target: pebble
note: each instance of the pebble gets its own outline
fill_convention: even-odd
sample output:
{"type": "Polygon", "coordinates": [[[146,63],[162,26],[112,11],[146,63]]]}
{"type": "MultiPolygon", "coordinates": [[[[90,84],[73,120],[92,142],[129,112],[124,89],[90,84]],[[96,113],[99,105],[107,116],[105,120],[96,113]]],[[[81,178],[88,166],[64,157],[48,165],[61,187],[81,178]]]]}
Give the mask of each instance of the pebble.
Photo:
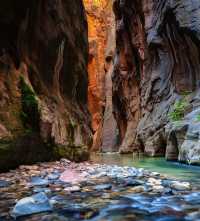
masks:
{"type": "Polygon", "coordinates": [[[4,188],[9,186],[10,184],[11,186],[11,182],[3,180],[0,180],[0,188],[4,188]]]}
{"type": "Polygon", "coordinates": [[[71,193],[76,192],[82,191],[80,190],[82,189],[78,186],[73,186],[71,187],[66,187],[64,190],[68,192],[73,192],[71,193]]]}
{"type": "Polygon", "coordinates": [[[95,186],[95,188],[94,189],[98,191],[107,190],[111,190],[112,189],[112,185],[110,184],[103,184],[95,186]]]}
{"type": "Polygon", "coordinates": [[[49,184],[48,180],[40,178],[41,177],[32,177],[30,183],[31,185],[36,186],[45,186],[49,184]]]}
{"type": "Polygon", "coordinates": [[[145,192],[145,190],[146,190],[144,186],[138,186],[131,188],[131,192],[138,193],[145,192]]]}
{"type": "Polygon", "coordinates": [[[191,188],[190,183],[186,182],[172,181],[171,185],[171,189],[172,188],[176,190],[181,191],[190,190],[191,188]]]}

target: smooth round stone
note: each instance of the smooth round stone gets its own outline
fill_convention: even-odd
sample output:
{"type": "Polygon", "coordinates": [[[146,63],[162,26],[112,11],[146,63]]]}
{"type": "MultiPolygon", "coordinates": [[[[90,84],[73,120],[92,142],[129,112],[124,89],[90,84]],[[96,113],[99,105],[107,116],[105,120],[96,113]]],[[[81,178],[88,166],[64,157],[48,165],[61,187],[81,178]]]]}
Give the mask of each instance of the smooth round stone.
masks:
{"type": "Polygon", "coordinates": [[[32,177],[30,183],[31,185],[36,186],[44,186],[49,184],[49,181],[45,179],[43,179],[40,177],[32,177]]]}
{"type": "Polygon", "coordinates": [[[33,192],[36,193],[44,192],[45,193],[49,193],[52,191],[48,188],[43,188],[38,187],[34,188],[33,192]]]}
{"type": "Polygon", "coordinates": [[[160,185],[155,185],[152,187],[153,191],[158,192],[162,192],[166,189],[162,186],[160,185]]]}
{"type": "Polygon", "coordinates": [[[3,180],[0,180],[0,188],[4,188],[10,186],[11,184],[11,182],[3,180]]]}
{"type": "Polygon", "coordinates": [[[179,191],[190,190],[191,188],[190,183],[186,182],[172,181],[171,185],[171,189],[172,188],[179,191]]]}
{"type": "Polygon", "coordinates": [[[153,186],[156,185],[161,185],[161,180],[160,179],[150,178],[149,178],[147,182],[148,182],[148,184],[153,186]]]}
{"type": "Polygon", "coordinates": [[[125,183],[124,181],[123,186],[136,186],[144,184],[144,182],[130,178],[126,179],[125,178],[125,183]]]}
{"type": "Polygon", "coordinates": [[[108,190],[112,189],[112,185],[110,184],[101,184],[94,187],[94,189],[98,191],[107,190],[108,190]]]}
{"type": "Polygon", "coordinates": [[[78,186],[74,186],[70,187],[66,187],[64,190],[68,192],[80,192],[81,190],[82,189],[78,186]]]}
{"type": "Polygon", "coordinates": [[[132,188],[131,187],[130,192],[139,193],[147,191],[146,190],[144,186],[137,186],[132,188]]]}
{"type": "Polygon", "coordinates": [[[58,174],[51,174],[47,176],[47,179],[50,180],[55,180],[59,179],[60,175],[58,174]]]}
{"type": "Polygon", "coordinates": [[[24,198],[18,201],[11,213],[11,215],[15,218],[26,215],[30,215],[32,214],[39,213],[43,212],[52,211],[52,206],[51,206],[47,197],[45,193],[40,193],[33,195],[34,196],[24,198]]]}

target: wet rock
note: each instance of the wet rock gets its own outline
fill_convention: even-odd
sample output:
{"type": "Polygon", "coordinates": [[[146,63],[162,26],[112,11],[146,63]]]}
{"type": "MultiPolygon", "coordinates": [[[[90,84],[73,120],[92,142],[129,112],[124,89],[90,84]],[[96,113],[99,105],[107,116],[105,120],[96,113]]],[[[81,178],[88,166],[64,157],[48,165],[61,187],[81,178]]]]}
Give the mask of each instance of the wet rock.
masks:
{"type": "Polygon", "coordinates": [[[64,190],[68,192],[73,192],[71,193],[76,192],[80,192],[81,190],[82,189],[78,186],[73,186],[71,187],[66,187],[64,190]]]}
{"type": "Polygon", "coordinates": [[[107,190],[111,190],[112,188],[112,184],[100,184],[102,185],[98,185],[94,187],[95,190],[100,191],[107,190]]]}
{"type": "Polygon", "coordinates": [[[184,196],[184,199],[185,201],[190,203],[193,204],[199,205],[200,203],[200,192],[194,192],[196,193],[192,193],[188,195],[184,196]]]}
{"type": "Polygon", "coordinates": [[[39,193],[30,197],[24,198],[18,201],[11,213],[12,216],[16,218],[21,216],[35,214],[35,213],[39,213],[48,211],[52,211],[52,206],[51,206],[47,197],[45,194],[46,193],[39,193]]]}
{"type": "Polygon", "coordinates": [[[126,178],[123,184],[125,186],[137,186],[145,183],[142,181],[137,180],[130,178],[127,179],[126,178]]]}
{"type": "Polygon", "coordinates": [[[163,186],[159,185],[154,185],[152,188],[154,192],[160,192],[161,193],[165,191],[165,188],[163,186]]]}
{"type": "Polygon", "coordinates": [[[8,187],[10,184],[11,186],[11,182],[3,180],[0,180],[0,188],[8,187]]]}
{"type": "Polygon", "coordinates": [[[131,187],[130,191],[135,193],[139,193],[147,191],[145,190],[147,189],[143,186],[137,186],[132,188],[131,187]]]}
{"type": "Polygon", "coordinates": [[[43,179],[40,177],[32,177],[30,183],[31,185],[36,186],[47,186],[49,183],[49,181],[45,179],[43,179]]]}
{"type": "Polygon", "coordinates": [[[59,179],[60,175],[61,174],[55,173],[53,174],[49,174],[47,177],[48,180],[55,180],[59,179]]]}
{"type": "Polygon", "coordinates": [[[33,189],[34,194],[35,193],[39,193],[43,192],[47,194],[52,192],[51,191],[49,188],[45,188],[37,187],[33,189]]]}
{"type": "Polygon", "coordinates": [[[172,181],[171,186],[171,188],[175,188],[174,189],[179,191],[190,190],[191,188],[190,183],[186,182],[172,181]]]}
{"type": "Polygon", "coordinates": [[[160,179],[150,178],[149,178],[147,182],[149,183],[146,183],[152,186],[157,185],[161,185],[161,180],[160,179]]]}

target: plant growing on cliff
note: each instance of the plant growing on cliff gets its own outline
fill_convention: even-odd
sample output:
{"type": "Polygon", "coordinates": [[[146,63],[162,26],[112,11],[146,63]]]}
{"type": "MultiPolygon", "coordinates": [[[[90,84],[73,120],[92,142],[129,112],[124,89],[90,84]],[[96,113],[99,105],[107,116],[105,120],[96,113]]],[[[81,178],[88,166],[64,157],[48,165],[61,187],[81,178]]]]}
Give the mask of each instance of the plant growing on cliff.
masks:
{"type": "Polygon", "coordinates": [[[200,112],[198,115],[197,113],[196,120],[198,122],[200,122],[200,112]]]}
{"type": "Polygon", "coordinates": [[[169,112],[169,115],[168,115],[171,121],[179,121],[183,119],[185,113],[185,109],[186,109],[188,105],[185,97],[184,97],[178,101],[176,101],[171,112],[169,112]]]}
{"type": "Polygon", "coordinates": [[[38,102],[35,94],[28,84],[26,83],[23,77],[20,77],[20,81],[21,97],[22,108],[21,117],[22,120],[25,128],[29,131],[31,130],[37,131],[39,127],[39,113],[38,102]]]}

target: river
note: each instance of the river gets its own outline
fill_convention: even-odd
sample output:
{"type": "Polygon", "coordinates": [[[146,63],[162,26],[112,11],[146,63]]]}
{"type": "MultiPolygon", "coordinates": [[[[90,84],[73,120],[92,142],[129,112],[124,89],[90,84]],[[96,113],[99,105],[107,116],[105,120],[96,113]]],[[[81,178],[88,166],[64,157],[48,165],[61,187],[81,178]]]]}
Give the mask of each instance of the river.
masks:
{"type": "Polygon", "coordinates": [[[94,162],[102,164],[114,165],[125,166],[132,166],[138,168],[143,168],[148,170],[157,172],[168,176],[173,178],[177,178],[181,180],[190,182],[195,183],[199,183],[200,179],[200,167],[198,166],[188,165],[176,162],[166,161],[165,158],[161,157],[154,158],[152,157],[147,157],[140,155],[140,156],[129,154],[123,155],[116,153],[112,153],[108,154],[93,154],[90,159],[94,162]]]}

